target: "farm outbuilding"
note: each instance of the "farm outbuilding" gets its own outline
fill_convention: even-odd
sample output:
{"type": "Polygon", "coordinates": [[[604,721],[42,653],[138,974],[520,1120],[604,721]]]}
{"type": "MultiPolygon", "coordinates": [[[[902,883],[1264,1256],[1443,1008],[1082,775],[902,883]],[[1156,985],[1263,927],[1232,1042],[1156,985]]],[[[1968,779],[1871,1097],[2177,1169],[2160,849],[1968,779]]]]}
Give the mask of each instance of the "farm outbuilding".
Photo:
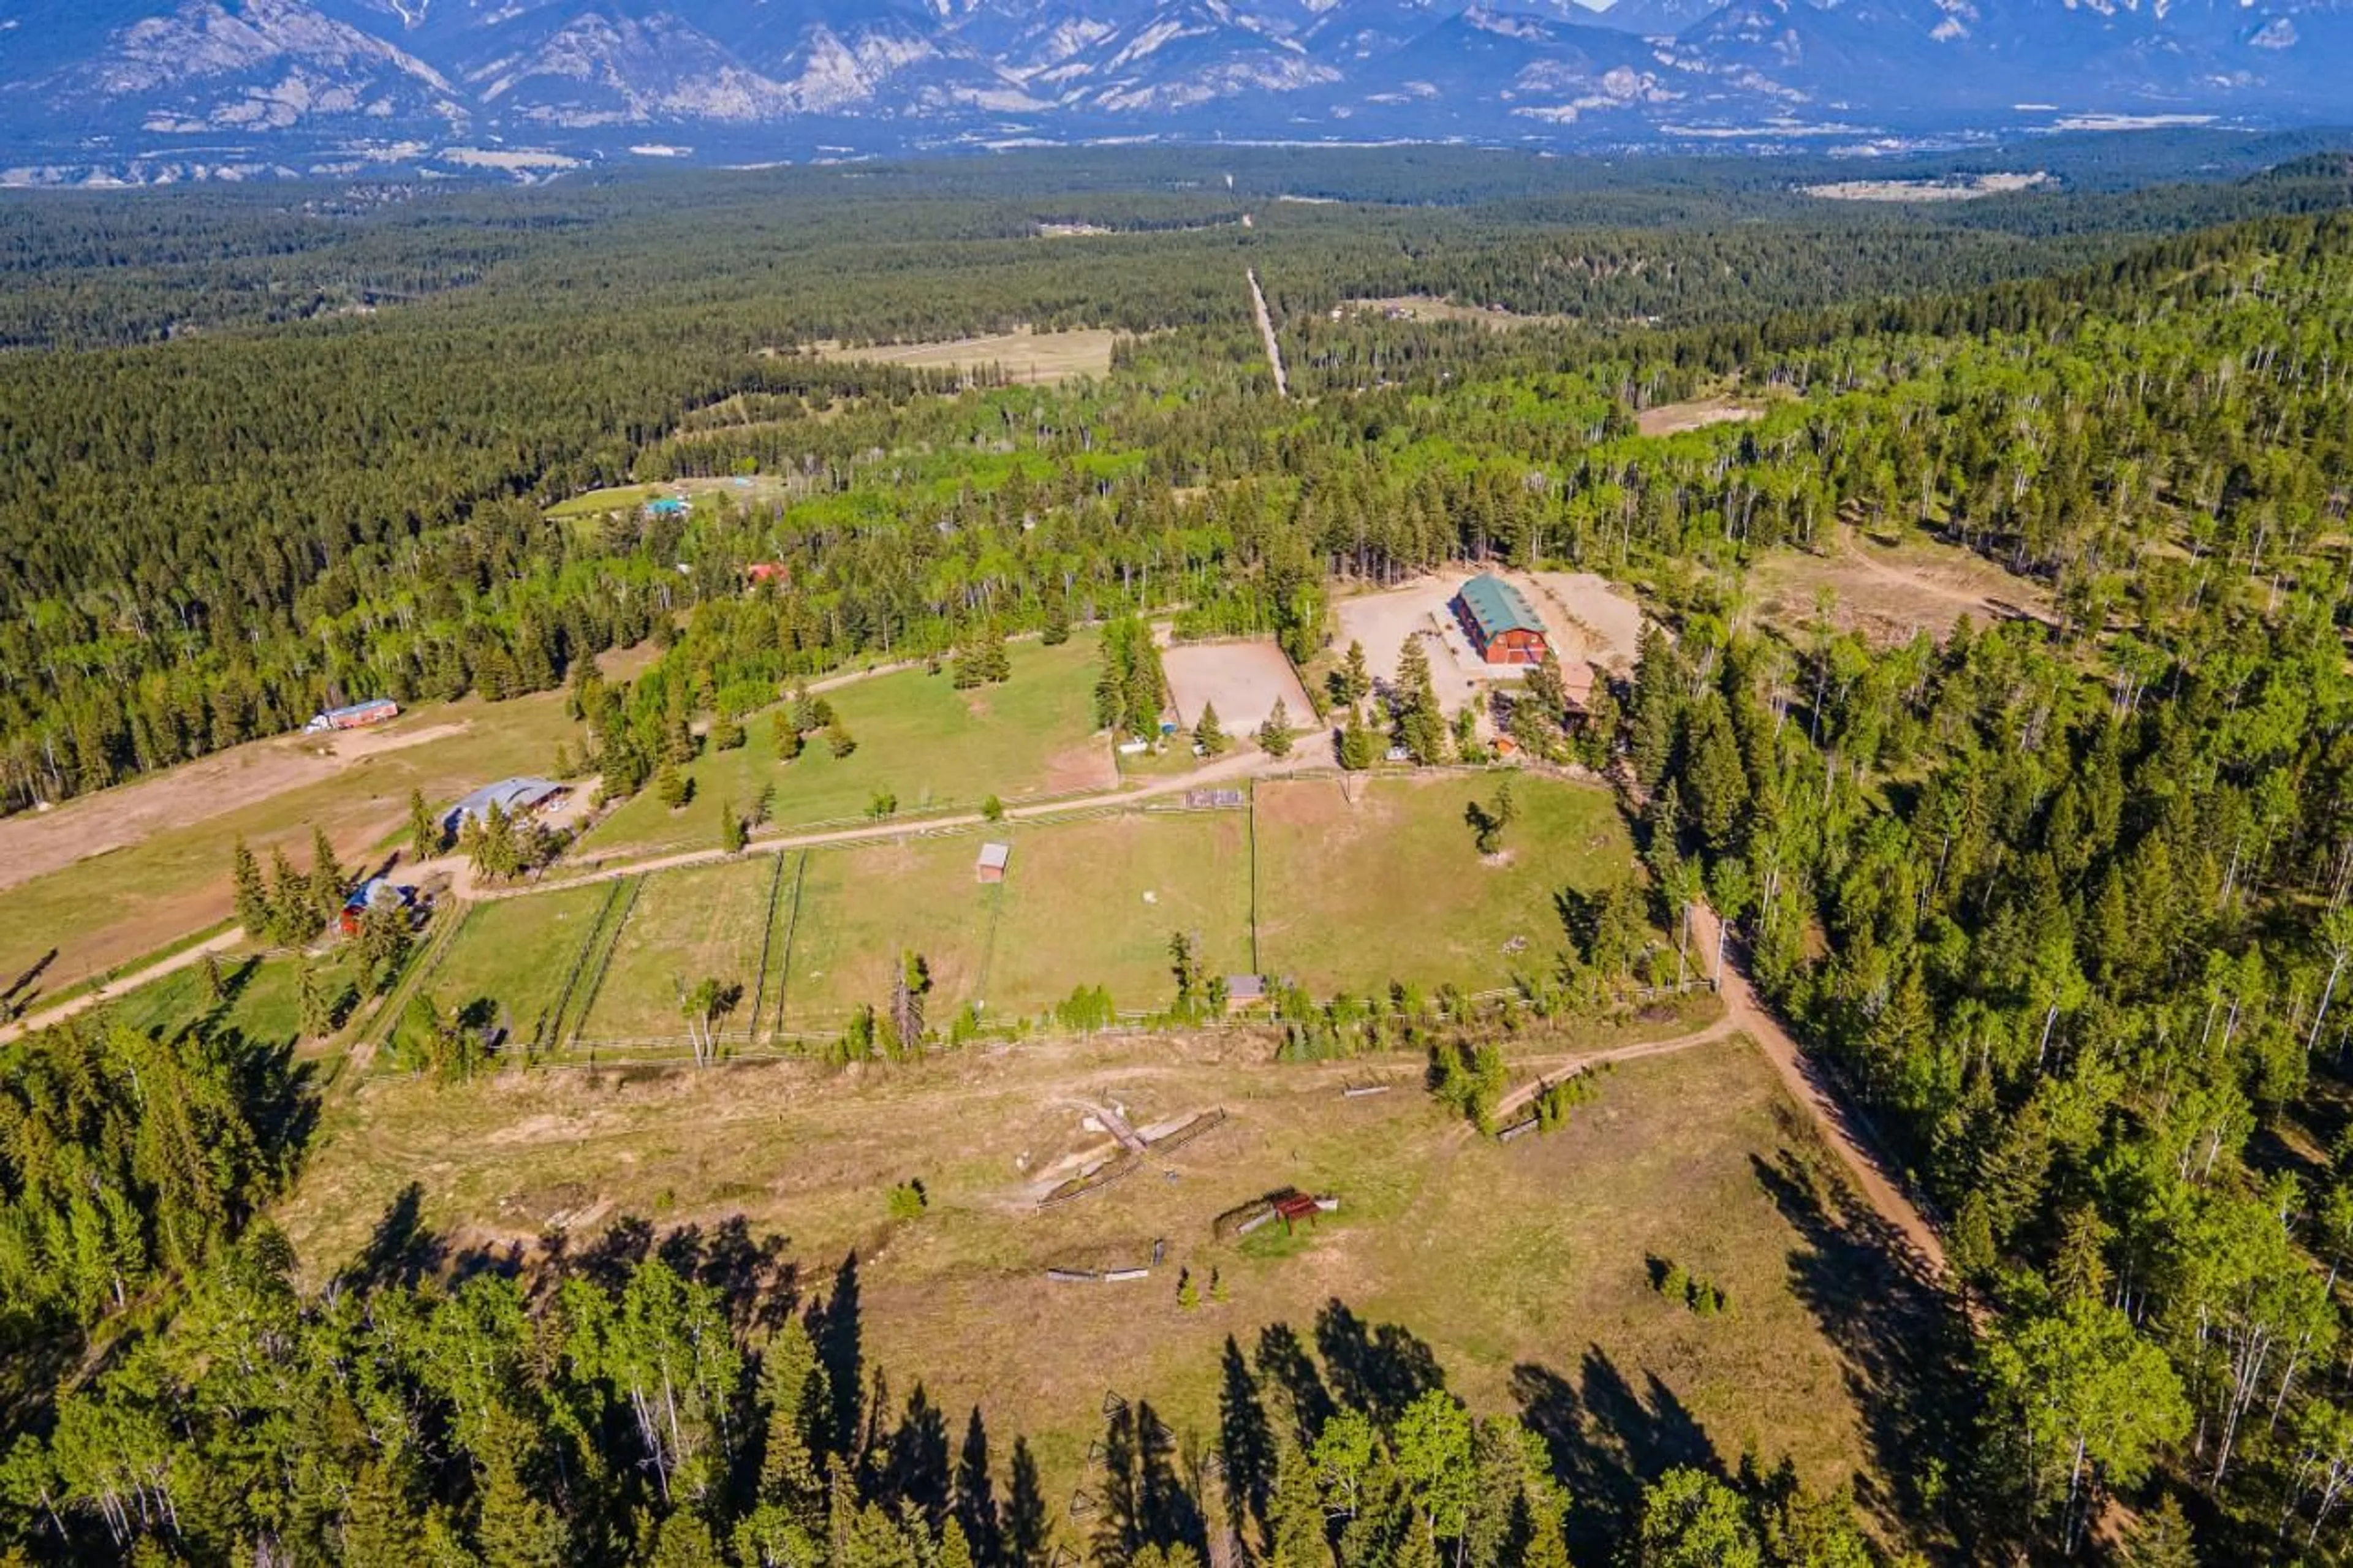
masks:
{"type": "Polygon", "coordinates": [[[486,816],[494,804],[510,818],[536,814],[569,797],[570,785],[540,777],[516,777],[480,787],[461,799],[442,817],[443,829],[453,834],[459,832],[468,821],[486,816]]]}
{"type": "Polygon", "coordinates": [[[976,865],[976,880],[982,883],[997,883],[1003,881],[1009,860],[1010,846],[1003,843],[991,842],[982,845],[976,865]]]}
{"type": "Polygon", "coordinates": [[[379,698],[323,710],[312,717],[303,728],[306,734],[357,729],[386,721],[399,715],[399,705],[391,700],[379,698]]]}
{"type": "Polygon", "coordinates": [[[1267,1005],[1269,998],[1266,982],[1263,976],[1256,973],[1238,973],[1225,976],[1226,1010],[1230,1015],[1255,1010],[1267,1005]]]}
{"type": "Polygon", "coordinates": [[[1491,574],[1482,574],[1465,582],[1449,605],[1473,650],[1486,664],[1540,664],[1548,647],[1546,629],[1519,588],[1491,574]]]}

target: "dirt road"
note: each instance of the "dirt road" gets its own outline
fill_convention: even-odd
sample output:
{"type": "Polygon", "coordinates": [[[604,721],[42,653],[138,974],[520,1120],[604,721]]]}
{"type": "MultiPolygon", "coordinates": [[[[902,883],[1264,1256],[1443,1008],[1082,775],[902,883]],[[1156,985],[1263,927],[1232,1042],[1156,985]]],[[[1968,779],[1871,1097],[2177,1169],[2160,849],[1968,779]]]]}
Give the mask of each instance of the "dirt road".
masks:
{"type": "Polygon", "coordinates": [[[120,994],[138,989],[202,963],[207,956],[228,952],[244,942],[243,928],[234,926],[217,935],[109,984],[98,985],[81,994],[0,1026],[0,1044],[9,1043],[23,1035],[62,1023],[120,994]]]}
{"type": "MultiPolygon", "coordinates": [[[[1942,1241],[1905,1190],[1872,1129],[1837,1095],[1820,1067],[1810,1060],[1775,1016],[1758,1002],[1749,979],[1725,946],[1719,989],[1725,1005],[1725,1026],[1754,1039],[1770,1060],[1792,1097],[1809,1112],[1874,1212],[1904,1237],[1930,1279],[1942,1280],[1947,1270],[1942,1241]]],[[[1720,935],[1715,913],[1703,903],[1695,907],[1694,923],[1694,948],[1703,952],[1719,950],[1720,935]]]]}
{"type": "Polygon", "coordinates": [[[1288,397],[1287,375],[1269,309],[1253,268],[1247,271],[1257,323],[1271,369],[1279,397],[1288,397]]]}
{"type": "MultiPolygon", "coordinates": [[[[1331,766],[1330,747],[1303,740],[1291,758],[1279,760],[1253,749],[1240,752],[1185,773],[1139,785],[1069,796],[1057,801],[1007,808],[1003,820],[1016,821],[1160,798],[1258,774],[1274,774],[1303,767],[1331,766]]],[[[852,827],[788,835],[753,841],[744,850],[744,855],[780,854],[798,849],[890,841],[940,830],[984,826],[988,819],[976,812],[903,822],[885,821],[852,827]]],[[[714,848],[627,861],[570,877],[557,877],[502,889],[461,887],[461,897],[492,900],[533,895],[615,879],[719,862],[731,858],[723,850],[714,848]]]]}

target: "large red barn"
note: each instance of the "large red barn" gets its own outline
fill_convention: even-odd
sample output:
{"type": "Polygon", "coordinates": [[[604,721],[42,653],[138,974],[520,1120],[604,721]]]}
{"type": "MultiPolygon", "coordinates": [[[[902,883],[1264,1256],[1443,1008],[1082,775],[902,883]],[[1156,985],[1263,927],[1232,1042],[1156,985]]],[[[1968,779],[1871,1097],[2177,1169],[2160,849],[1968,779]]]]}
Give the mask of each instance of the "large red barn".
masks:
{"type": "Polygon", "coordinates": [[[1518,588],[1491,574],[1482,574],[1465,583],[1449,605],[1473,649],[1488,664],[1535,665],[1542,663],[1548,646],[1546,629],[1518,588]]]}

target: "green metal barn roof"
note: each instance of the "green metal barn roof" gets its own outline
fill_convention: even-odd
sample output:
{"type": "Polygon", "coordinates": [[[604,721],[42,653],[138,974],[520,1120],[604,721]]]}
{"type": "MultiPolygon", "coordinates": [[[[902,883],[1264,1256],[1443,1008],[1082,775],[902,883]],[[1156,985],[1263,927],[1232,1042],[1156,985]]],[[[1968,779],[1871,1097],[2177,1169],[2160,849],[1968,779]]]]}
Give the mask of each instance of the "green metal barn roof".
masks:
{"type": "Polygon", "coordinates": [[[1484,637],[1491,639],[1508,631],[1519,630],[1543,634],[1546,629],[1520,591],[1508,583],[1490,574],[1482,574],[1465,582],[1459,594],[1484,637]]]}

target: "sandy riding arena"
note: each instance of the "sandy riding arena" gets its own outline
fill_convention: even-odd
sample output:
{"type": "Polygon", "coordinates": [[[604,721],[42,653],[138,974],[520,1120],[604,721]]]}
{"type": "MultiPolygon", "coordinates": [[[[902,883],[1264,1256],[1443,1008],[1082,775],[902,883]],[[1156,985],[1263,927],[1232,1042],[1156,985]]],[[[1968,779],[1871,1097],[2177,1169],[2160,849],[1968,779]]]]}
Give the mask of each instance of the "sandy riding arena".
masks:
{"type": "Polygon", "coordinates": [[[1314,711],[1308,697],[1281,648],[1267,640],[1174,645],[1163,651],[1163,665],[1182,726],[1193,728],[1205,704],[1214,704],[1221,728],[1230,734],[1253,731],[1264,722],[1279,698],[1294,726],[1312,722],[1314,711]]]}

